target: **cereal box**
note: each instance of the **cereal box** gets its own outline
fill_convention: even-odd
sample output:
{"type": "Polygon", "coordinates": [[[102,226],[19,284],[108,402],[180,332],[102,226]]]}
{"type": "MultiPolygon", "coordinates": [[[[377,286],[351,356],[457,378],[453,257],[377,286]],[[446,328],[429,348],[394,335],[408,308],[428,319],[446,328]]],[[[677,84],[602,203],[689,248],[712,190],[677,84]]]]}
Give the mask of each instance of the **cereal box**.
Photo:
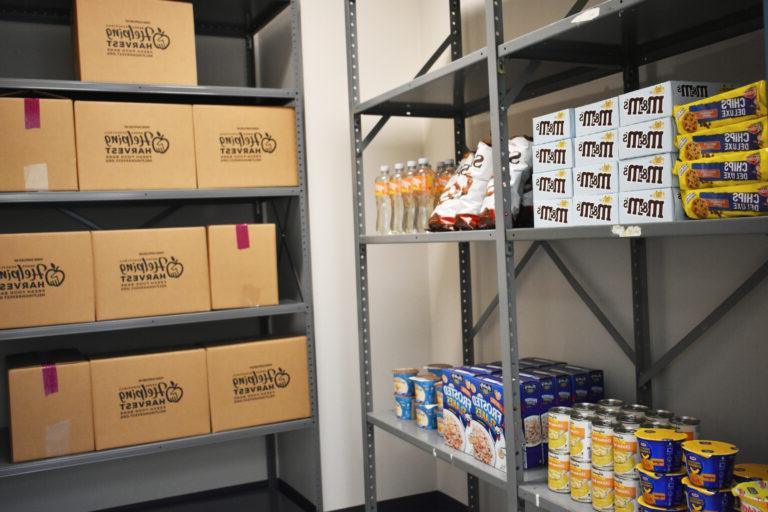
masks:
{"type": "Polygon", "coordinates": [[[478,460],[506,472],[506,451],[504,429],[504,410],[503,381],[500,375],[476,377],[472,398],[472,419],[468,428],[467,438],[468,452],[478,460]]]}
{"type": "Polygon", "coordinates": [[[762,118],[696,132],[691,134],[684,134],[677,137],[675,142],[680,151],[679,159],[683,161],[690,161],[713,156],[719,153],[750,151],[768,147],[768,124],[766,117],[762,118]]]}
{"type": "Polygon", "coordinates": [[[519,360],[520,363],[525,363],[531,366],[538,367],[543,367],[563,365],[567,363],[563,361],[558,361],[546,358],[536,357],[524,357],[519,360]]]}
{"type": "Polygon", "coordinates": [[[596,195],[607,194],[614,194],[619,191],[618,168],[618,161],[610,161],[602,163],[576,167],[573,170],[573,188],[574,196],[596,195]]]}
{"type": "Polygon", "coordinates": [[[766,82],[762,80],[717,95],[683,105],[675,105],[674,110],[674,115],[679,133],[689,133],[758,118],[766,115],[766,82]]]}
{"type": "Polygon", "coordinates": [[[618,155],[620,160],[630,159],[653,154],[675,152],[675,139],[676,131],[672,118],[663,118],[619,128],[619,150],[618,155]]]}
{"type": "Polygon", "coordinates": [[[574,131],[576,137],[618,128],[619,124],[619,104],[618,97],[613,97],[586,105],[574,109],[574,131]]]}
{"type": "Polygon", "coordinates": [[[525,448],[524,457],[524,464],[525,470],[543,465],[542,449],[543,435],[541,420],[542,408],[542,393],[541,386],[537,378],[527,373],[519,373],[520,387],[520,400],[525,448]]]}
{"type": "Polygon", "coordinates": [[[536,378],[539,382],[541,390],[541,414],[542,436],[542,453],[543,461],[547,462],[548,450],[548,411],[555,406],[556,400],[556,395],[557,387],[556,378],[553,374],[539,370],[533,369],[523,373],[528,374],[536,378]]]}
{"type": "Polygon", "coordinates": [[[574,166],[578,167],[586,165],[598,164],[615,160],[618,158],[617,140],[618,136],[618,132],[616,129],[607,131],[585,135],[574,139],[574,166]]]}
{"type": "Polygon", "coordinates": [[[542,370],[554,376],[556,380],[556,386],[555,405],[561,407],[569,407],[573,405],[573,386],[571,374],[559,367],[549,367],[542,370]]]}
{"type": "Polygon", "coordinates": [[[590,377],[590,385],[588,397],[588,401],[596,403],[605,397],[605,393],[604,374],[603,370],[597,369],[588,369],[590,377]]]}
{"type": "Polygon", "coordinates": [[[669,81],[624,94],[619,97],[619,115],[620,127],[673,115],[673,105],[686,103],[711,96],[725,89],[729,88],[726,84],[709,82],[669,81]]]}
{"type": "Polygon", "coordinates": [[[575,224],[573,220],[573,202],[571,198],[560,199],[540,200],[534,197],[534,202],[533,206],[534,214],[534,226],[538,228],[541,227],[562,227],[575,224]]]}
{"type": "Polygon", "coordinates": [[[560,170],[544,172],[536,174],[533,178],[533,185],[534,197],[540,199],[552,199],[569,198],[573,196],[573,190],[572,169],[560,169],[560,170]]]}
{"type": "Polygon", "coordinates": [[[576,225],[606,225],[618,223],[619,210],[618,207],[618,194],[605,194],[601,195],[577,196],[573,198],[574,208],[574,218],[573,220],[576,225]]]}
{"type": "Polygon", "coordinates": [[[472,418],[472,388],[476,386],[475,381],[477,374],[464,368],[446,369],[443,375],[443,423],[445,444],[460,451],[466,451],[470,448],[466,440],[466,430],[472,418]]]}
{"type": "Polygon", "coordinates": [[[619,222],[623,224],[632,224],[656,222],[667,222],[685,219],[682,208],[679,189],[665,188],[626,192],[620,193],[619,200],[620,209],[619,222]]]}
{"type": "Polygon", "coordinates": [[[533,143],[536,145],[552,142],[573,137],[574,109],[570,108],[533,118],[533,143]]]}
{"type": "Polygon", "coordinates": [[[560,368],[571,376],[572,390],[572,399],[574,403],[589,401],[590,382],[591,383],[590,372],[591,371],[585,368],[573,365],[564,365],[560,368]]]}
{"type": "Polygon", "coordinates": [[[686,214],[691,218],[704,219],[711,219],[727,217],[752,216],[763,216],[768,215],[768,183],[753,183],[755,184],[724,187],[712,189],[686,191],[683,202],[686,214]]]}
{"type": "Polygon", "coordinates": [[[533,172],[535,173],[558,170],[565,168],[570,168],[574,166],[574,160],[573,139],[562,140],[533,146],[533,172]]]}
{"type": "Polygon", "coordinates": [[[680,188],[683,190],[742,185],[753,183],[768,182],[768,149],[761,149],[753,151],[721,153],[708,158],[704,158],[686,162],[676,162],[673,172],[677,175],[680,188]]]}
{"type": "Polygon", "coordinates": [[[665,153],[619,161],[619,190],[623,192],[648,189],[673,187],[677,186],[677,180],[672,174],[677,157],[676,153],[665,153]]]}

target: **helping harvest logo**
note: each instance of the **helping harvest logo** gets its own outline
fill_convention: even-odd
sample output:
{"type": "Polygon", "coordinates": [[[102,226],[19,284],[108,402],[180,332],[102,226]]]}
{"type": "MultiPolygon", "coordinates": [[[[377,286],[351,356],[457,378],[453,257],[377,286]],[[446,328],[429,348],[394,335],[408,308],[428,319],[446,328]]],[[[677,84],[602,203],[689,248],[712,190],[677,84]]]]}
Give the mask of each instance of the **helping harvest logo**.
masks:
{"type": "Polygon", "coordinates": [[[44,297],[47,288],[57,288],[63,284],[66,278],[64,270],[53,262],[45,263],[39,258],[34,259],[16,259],[12,265],[0,266],[0,299],[16,299],[34,297],[44,297]]]}
{"type": "Polygon", "coordinates": [[[152,129],[148,126],[125,126],[123,130],[105,132],[103,136],[107,163],[129,163],[144,162],[148,163],[153,161],[153,155],[162,155],[168,152],[170,145],[170,141],[161,131],[152,129]]]}
{"type": "Polygon", "coordinates": [[[251,128],[247,127],[243,128],[238,127],[237,131],[220,133],[218,139],[221,162],[261,161],[263,154],[273,154],[277,148],[277,142],[269,132],[263,132],[257,128],[251,128]]]}
{"type": "Polygon", "coordinates": [[[157,288],[163,288],[168,286],[169,280],[178,279],[184,274],[184,264],[174,256],[166,256],[161,252],[154,253],[140,253],[138,257],[121,260],[119,266],[121,285],[121,290],[125,291],[138,289],[157,288]]]}
{"type": "Polygon", "coordinates": [[[233,374],[232,378],[233,392],[233,402],[237,403],[275,397],[278,389],[283,389],[288,387],[291,381],[290,373],[281,367],[274,368],[272,364],[267,364],[249,367],[248,371],[233,374]]]}
{"type": "Polygon", "coordinates": [[[171,46],[171,37],[160,27],[153,27],[146,23],[139,22],[137,23],[115,24],[106,25],[105,30],[106,55],[126,57],[153,57],[156,50],[164,51],[171,46]]]}
{"type": "Polygon", "coordinates": [[[184,395],[184,391],[180,384],[172,380],[166,381],[161,377],[147,379],[141,379],[138,384],[118,389],[118,396],[121,418],[163,413],[167,410],[168,404],[180,403],[184,395]]]}

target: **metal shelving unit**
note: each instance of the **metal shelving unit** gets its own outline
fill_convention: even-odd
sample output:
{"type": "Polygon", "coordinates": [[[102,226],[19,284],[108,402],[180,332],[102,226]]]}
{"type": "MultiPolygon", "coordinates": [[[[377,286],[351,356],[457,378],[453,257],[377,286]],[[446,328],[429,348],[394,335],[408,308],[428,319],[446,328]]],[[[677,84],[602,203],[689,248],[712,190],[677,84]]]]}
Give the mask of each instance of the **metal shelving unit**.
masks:
{"type": "MultiPolygon", "coordinates": [[[[100,229],[105,225],[126,228],[165,227],[240,222],[273,222],[277,229],[280,299],[279,305],[82,323],[0,330],[0,344],[5,354],[34,350],[38,343],[45,347],[77,347],[98,336],[99,347],[107,347],[113,338],[134,349],[151,349],[172,333],[166,344],[175,345],[188,343],[192,339],[211,341],[276,336],[299,333],[307,335],[311,417],[255,427],[134,446],[14,464],[10,460],[7,429],[0,432],[0,479],[96,464],[252,438],[264,439],[269,492],[284,503],[279,468],[284,464],[304,468],[311,474],[306,499],[313,503],[315,510],[323,510],[308,218],[301,47],[300,0],[234,0],[223,3],[210,0],[193,0],[196,36],[214,36],[229,41],[223,50],[210,47],[202,58],[198,53],[198,68],[213,65],[217,73],[223,61],[236,71],[233,85],[168,86],[164,85],[79,82],[67,76],[48,78],[0,77],[0,93],[23,96],[61,96],[77,100],[94,100],[291,106],[295,108],[299,180],[298,186],[268,188],[0,193],[0,232],[100,229]],[[258,30],[283,11],[290,17],[290,32],[285,39],[291,46],[290,64],[291,84],[288,88],[257,88],[253,39],[258,30]],[[280,453],[281,435],[296,433],[305,437],[307,449],[298,461],[280,453]],[[200,328],[209,322],[216,329],[207,330],[200,328]],[[232,43],[241,45],[241,51],[232,51],[232,43]],[[139,330],[141,335],[125,336],[139,330]]],[[[0,0],[0,21],[64,26],[62,33],[71,30],[73,0],[0,0]]],[[[33,76],[40,76],[37,69],[14,67],[8,69],[23,69],[33,76]]],[[[30,50],[37,56],[47,56],[44,47],[30,50]]]]}
{"type": "Polygon", "coordinates": [[[592,506],[572,501],[569,496],[548,491],[545,469],[523,470],[520,440],[522,436],[518,390],[518,353],[515,280],[539,249],[547,254],[571,287],[635,367],[637,401],[652,405],[651,380],[768,276],[768,260],[756,270],[699,323],[654,362],[651,355],[646,254],[646,238],[719,235],[768,235],[768,217],[674,222],[653,224],[534,229],[513,227],[508,200],[508,110],[512,104],[621,72],[625,92],[639,88],[638,67],[762,28],[768,15],[768,0],[747,0],[725,4],[717,0],[608,0],[584,10],[585,0],[577,0],[563,19],[510,40],[504,40],[502,1],[485,0],[486,48],[462,55],[460,0],[447,0],[450,17],[449,34],[413,81],[365,101],[360,100],[358,45],[357,0],[346,0],[348,82],[350,97],[358,303],[359,342],[366,511],[377,510],[375,432],[377,428],[467,472],[468,511],[479,511],[478,481],[484,481],[506,492],[506,512],[523,510],[526,502],[552,512],[587,512],[592,506]],[[371,244],[406,244],[433,242],[458,243],[463,363],[474,363],[474,338],[499,304],[499,339],[503,363],[506,412],[507,471],[506,475],[445,446],[438,434],[420,430],[411,422],[398,420],[391,410],[374,410],[369,298],[371,284],[367,272],[367,249],[371,244]],[[454,143],[457,159],[465,149],[465,118],[489,111],[495,173],[497,227],[491,231],[382,236],[365,234],[363,153],[391,116],[452,118],[454,122],[454,143]],[[633,339],[626,340],[550,244],[555,240],[628,238],[633,306],[633,339]],[[494,242],[496,253],[498,294],[475,322],[473,316],[469,242],[494,242]],[[450,47],[452,63],[428,73],[439,56],[450,47]],[[368,133],[362,133],[362,115],[382,116],[368,133]],[[515,242],[531,242],[515,266],[515,242]]]}

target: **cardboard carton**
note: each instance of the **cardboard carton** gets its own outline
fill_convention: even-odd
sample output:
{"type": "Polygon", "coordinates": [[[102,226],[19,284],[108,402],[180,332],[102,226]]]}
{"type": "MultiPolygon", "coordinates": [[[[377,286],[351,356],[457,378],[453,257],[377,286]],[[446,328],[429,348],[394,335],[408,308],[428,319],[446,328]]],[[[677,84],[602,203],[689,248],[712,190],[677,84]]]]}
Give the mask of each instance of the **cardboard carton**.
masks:
{"type": "Polygon", "coordinates": [[[289,338],[206,347],[207,358],[212,430],[217,432],[308,417],[311,413],[309,397],[306,338],[301,336],[289,338]]]}
{"type": "Polygon", "coordinates": [[[194,349],[117,357],[96,358],[91,361],[92,386],[96,450],[100,450],[209,433],[210,429],[209,402],[205,350],[200,348],[194,349]]]}
{"type": "Polygon", "coordinates": [[[574,149],[574,166],[578,167],[587,165],[600,164],[615,161],[618,157],[618,134],[617,130],[608,130],[610,131],[599,132],[581,136],[575,139],[573,143],[574,149]]]}
{"type": "Polygon", "coordinates": [[[196,188],[196,176],[191,106],[187,105],[76,101],[75,106],[75,118],[80,190],[196,188]]]}
{"type": "Polygon", "coordinates": [[[59,232],[52,233],[8,234],[0,235],[0,328],[8,328],[94,321],[94,290],[93,259],[90,232],[59,232]]]}
{"type": "Polygon", "coordinates": [[[573,188],[574,196],[613,194],[619,192],[618,164],[615,160],[606,162],[573,168],[573,188]]]}
{"type": "Polygon", "coordinates": [[[537,145],[574,137],[574,109],[568,108],[563,110],[534,118],[533,121],[533,143],[537,145]]]}
{"type": "Polygon", "coordinates": [[[560,170],[537,173],[533,178],[533,191],[535,199],[552,199],[569,198],[573,196],[573,182],[571,169],[560,169],[560,170]]]}
{"type": "Polygon", "coordinates": [[[676,187],[679,183],[677,176],[673,176],[673,170],[678,157],[675,153],[666,153],[646,156],[627,160],[619,161],[619,171],[620,190],[624,192],[647,189],[676,187]]]}
{"type": "Polygon", "coordinates": [[[619,97],[620,119],[620,125],[625,126],[673,115],[673,105],[687,103],[716,94],[723,90],[730,88],[729,84],[709,82],[669,81],[623,94],[619,97]]]}
{"type": "Polygon", "coordinates": [[[297,154],[295,112],[292,108],[282,107],[236,106],[194,105],[193,110],[198,176],[198,187],[203,188],[290,186],[298,186],[297,154]]]}
{"type": "Polygon", "coordinates": [[[579,137],[585,135],[615,129],[619,127],[619,97],[613,97],[603,100],[579,107],[574,110],[575,137],[579,137]]]}
{"type": "Polygon", "coordinates": [[[469,452],[478,460],[506,472],[506,443],[504,431],[505,427],[504,407],[503,378],[499,373],[485,376],[478,376],[473,379],[473,384],[471,388],[472,413],[472,421],[467,433],[469,452]]]}
{"type": "Polygon", "coordinates": [[[92,232],[96,289],[96,318],[100,320],[202,311],[210,310],[210,300],[208,266],[205,228],[182,228],[102,231],[92,232]]]}
{"type": "Polygon", "coordinates": [[[519,373],[520,388],[520,413],[523,424],[524,442],[525,449],[524,454],[524,469],[530,469],[543,465],[543,455],[542,451],[543,433],[541,418],[543,413],[542,390],[539,380],[535,376],[525,373],[519,373]]]}
{"type": "Polygon", "coordinates": [[[533,173],[552,171],[567,168],[572,168],[574,165],[574,148],[572,139],[566,139],[553,142],[533,146],[533,173]]]}
{"type": "Polygon", "coordinates": [[[49,190],[58,191],[77,190],[78,186],[75,147],[75,141],[72,100],[62,99],[13,98],[0,98],[0,183],[0,191],[39,191],[49,190]]]}
{"type": "Polygon", "coordinates": [[[271,224],[241,224],[208,226],[208,246],[212,309],[221,309],[273,305],[278,303],[278,291],[275,226],[271,224]]]}
{"type": "Polygon", "coordinates": [[[605,194],[601,195],[576,196],[573,198],[574,210],[574,223],[577,225],[604,225],[617,224],[619,220],[618,194],[605,194]]]}
{"type": "Polygon", "coordinates": [[[541,227],[563,227],[575,224],[574,217],[574,206],[572,198],[557,199],[541,200],[534,198],[533,208],[534,218],[534,226],[538,228],[541,227]]]}
{"type": "Polygon", "coordinates": [[[675,144],[676,128],[672,118],[663,118],[619,128],[619,148],[618,155],[621,160],[630,159],[648,155],[676,152],[675,144]]]}
{"type": "Polygon", "coordinates": [[[679,189],[670,188],[654,189],[626,192],[622,192],[619,197],[619,205],[620,209],[619,220],[620,224],[633,224],[655,222],[668,222],[687,219],[683,210],[679,189]]]}
{"type": "Polygon", "coordinates": [[[12,456],[13,462],[18,462],[90,451],[94,450],[94,438],[91,393],[90,363],[74,351],[57,351],[45,354],[25,354],[8,357],[8,375],[12,456]]]}
{"type": "Polygon", "coordinates": [[[110,1],[100,0],[76,0],[75,7],[76,70],[81,81],[197,85],[197,76],[193,6],[185,2],[152,0],[110,1]]]}

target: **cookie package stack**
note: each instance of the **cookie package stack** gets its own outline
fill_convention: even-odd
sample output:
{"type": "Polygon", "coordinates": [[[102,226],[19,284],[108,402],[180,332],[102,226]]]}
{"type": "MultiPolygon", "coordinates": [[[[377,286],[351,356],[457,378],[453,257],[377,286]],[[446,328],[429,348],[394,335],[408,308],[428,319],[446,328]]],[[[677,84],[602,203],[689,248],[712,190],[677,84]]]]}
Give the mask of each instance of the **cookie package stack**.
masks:
{"type": "Polygon", "coordinates": [[[677,140],[678,127],[674,116],[675,106],[707,98],[729,87],[721,83],[669,81],[615,97],[605,99],[576,108],[568,108],[533,119],[534,146],[533,159],[534,227],[562,227],[575,225],[632,224],[680,220],[685,217],[681,201],[680,186],[674,171],[678,159],[677,140]]]}

